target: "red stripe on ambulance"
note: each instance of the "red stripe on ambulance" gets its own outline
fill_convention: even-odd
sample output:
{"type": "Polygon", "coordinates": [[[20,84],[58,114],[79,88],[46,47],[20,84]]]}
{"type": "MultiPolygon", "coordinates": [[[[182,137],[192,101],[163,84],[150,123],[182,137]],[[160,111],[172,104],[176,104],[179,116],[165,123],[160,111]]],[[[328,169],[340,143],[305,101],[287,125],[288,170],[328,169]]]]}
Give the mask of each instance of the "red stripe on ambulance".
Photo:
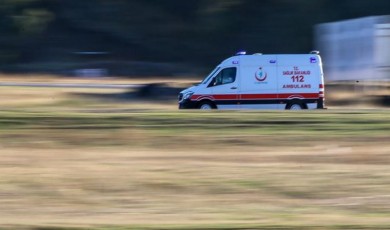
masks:
{"type": "Polygon", "coordinates": [[[299,94],[228,94],[204,95],[192,95],[191,100],[195,101],[199,101],[204,99],[215,100],[235,100],[239,99],[244,100],[263,100],[284,99],[316,99],[320,97],[320,94],[316,93],[303,93],[299,94]]]}

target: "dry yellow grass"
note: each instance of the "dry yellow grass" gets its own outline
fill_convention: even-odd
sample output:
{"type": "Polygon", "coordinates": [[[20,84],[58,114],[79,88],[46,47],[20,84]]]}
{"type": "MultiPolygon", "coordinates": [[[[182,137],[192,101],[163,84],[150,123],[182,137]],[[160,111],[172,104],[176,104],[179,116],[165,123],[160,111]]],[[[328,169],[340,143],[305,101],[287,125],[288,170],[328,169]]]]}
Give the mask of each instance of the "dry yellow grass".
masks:
{"type": "Polygon", "coordinates": [[[275,226],[295,227],[299,229],[303,226],[322,226],[329,229],[334,226],[379,227],[388,226],[390,201],[389,192],[390,173],[388,165],[390,147],[376,144],[356,145],[349,143],[333,142],[304,147],[236,147],[220,150],[204,150],[205,146],[188,150],[183,149],[133,148],[114,147],[86,148],[57,148],[47,149],[39,146],[51,146],[46,143],[38,143],[36,148],[5,147],[1,148],[0,169],[1,179],[0,192],[0,222],[3,226],[20,224],[28,226],[74,226],[95,227],[104,225],[121,226],[146,226],[159,228],[169,226],[223,226],[275,226]]]}
{"type": "Polygon", "coordinates": [[[380,226],[389,224],[390,197],[389,192],[390,172],[387,164],[380,164],[381,160],[388,161],[389,146],[382,148],[371,145],[360,147],[323,146],[265,149],[260,147],[237,150],[212,151],[192,150],[188,151],[148,149],[96,148],[78,149],[33,149],[7,148],[1,150],[0,170],[1,178],[1,193],[0,224],[51,225],[64,226],[93,225],[181,225],[185,226],[215,224],[236,225],[245,224],[295,226],[332,226],[343,225],[380,226]],[[367,160],[374,160],[377,164],[366,164],[367,160]]]}
{"type": "Polygon", "coordinates": [[[0,197],[0,228],[34,228],[38,226],[66,227],[73,226],[95,228],[107,226],[139,229],[144,228],[223,228],[227,229],[276,227],[293,229],[328,228],[365,228],[390,228],[390,160],[389,111],[342,110],[300,113],[276,112],[224,112],[220,113],[176,112],[176,101],[168,102],[100,100],[83,94],[105,94],[122,93],[124,89],[90,89],[2,87],[0,93],[0,197]],[[202,125],[194,125],[194,122],[206,122],[202,125]]]}

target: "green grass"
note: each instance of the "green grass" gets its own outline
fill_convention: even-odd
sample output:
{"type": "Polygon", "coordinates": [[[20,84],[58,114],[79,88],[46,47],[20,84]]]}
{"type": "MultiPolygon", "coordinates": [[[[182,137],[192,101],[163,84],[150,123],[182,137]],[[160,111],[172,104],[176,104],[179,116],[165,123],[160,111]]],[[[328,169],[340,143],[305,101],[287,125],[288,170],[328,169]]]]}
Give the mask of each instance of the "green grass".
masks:
{"type": "MultiPolygon", "coordinates": [[[[191,226],[177,226],[171,225],[173,226],[129,226],[117,227],[113,226],[101,227],[45,227],[32,227],[12,226],[17,229],[20,228],[24,230],[250,230],[313,230],[354,230],[358,229],[363,230],[370,230],[374,229],[379,230],[385,230],[389,227],[368,226],[354,225],[339,225],[323,227],[324,226],[295,226],[288,227],[281,225],[282,226],[275,225],[271,226],[263,225],[265,226],[253,225],[239,225],[235,226],[227,225],[228,226],[220,225],[191,226]]],[[[0,230],[4,230],[1,227],[0,230]]],[[[10,228],[4,228],[5,230],[10,228]]]]}
{"type": "MultiPolygon", "coordinates": [[[[0,112],[0,134],[2,142],[10,135],[23,134],[26,138],[45,137],[45,131],[72,134],[81,134],[93,144],[94,134],[106,135],[106,140],[102,144],[108,144],[111,140],[114,145],[130,145],[129,138],[119,138],[115,135],[115,139],[110,139],[110,133],[130,132],[139,134],[147,139],[158,138],[165,142],[171,138],[176,143],[193,139],[211,144],[236,145],[256,145],[261,144],[270,145],[268,140],[261,139],[289,140],[287,144],[295,144],[339,138],[346,140],[382,141],[389,137],[390,129],[390,110],[384,110],[376,111],[368,110],[347,112],[337,111],[314,111],[292,112],[281,111],[275,112],[264,111],[254,112],[218,112],[180,111],[176,112],[172,111],[159,112],[157,111],[129,113],[86,113],[54,112],[10,112],[4,111],[0,112]]],[[[141,145],[142,140],[138,140],[141,145]]]]}

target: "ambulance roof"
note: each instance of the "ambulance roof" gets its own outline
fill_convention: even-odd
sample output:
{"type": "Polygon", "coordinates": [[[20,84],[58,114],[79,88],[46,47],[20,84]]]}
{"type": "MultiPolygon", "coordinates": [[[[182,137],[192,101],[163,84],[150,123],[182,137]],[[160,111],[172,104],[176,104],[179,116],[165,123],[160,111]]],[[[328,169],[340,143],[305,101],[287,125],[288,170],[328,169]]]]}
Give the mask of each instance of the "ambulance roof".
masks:
{"type": "Polygon", "coordinates": [[[234,56],[227,59],[222,62],[220,66],[243,65],[272,65],[276,64],[280,66],[281,65],[308,65],[317,64],[321,63],[321,59],[319,55],[315,54],[267,54],[265,55],[255,54],[253,55],[244,55],[234,56]]]}

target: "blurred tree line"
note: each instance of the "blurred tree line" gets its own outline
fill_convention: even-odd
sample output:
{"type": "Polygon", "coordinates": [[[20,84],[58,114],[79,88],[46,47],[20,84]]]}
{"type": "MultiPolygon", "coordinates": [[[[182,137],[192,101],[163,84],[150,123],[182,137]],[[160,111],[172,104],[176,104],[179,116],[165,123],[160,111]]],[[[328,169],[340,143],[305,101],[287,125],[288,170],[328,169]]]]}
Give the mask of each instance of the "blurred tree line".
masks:
{"type": "Polygon", "coordinates": [[[247,50],[252,53],[258,52],[267,53],[303,53],[312,50],[312,36],[313,24],[366,16],[390,14],[390,1],[386,0],[258,0],[54,0],[0,0],[0,71],[29,71],[54,72],[65,69],[87,67],[91,63],[98,63],[123,69],[122,73],[126,75],[126,67],[129,62],[147,63],[169,63],[184,64],[208,68],[241,49],[247,50]],[[89,56],[84,52],[99,52],[89,56]]]}

